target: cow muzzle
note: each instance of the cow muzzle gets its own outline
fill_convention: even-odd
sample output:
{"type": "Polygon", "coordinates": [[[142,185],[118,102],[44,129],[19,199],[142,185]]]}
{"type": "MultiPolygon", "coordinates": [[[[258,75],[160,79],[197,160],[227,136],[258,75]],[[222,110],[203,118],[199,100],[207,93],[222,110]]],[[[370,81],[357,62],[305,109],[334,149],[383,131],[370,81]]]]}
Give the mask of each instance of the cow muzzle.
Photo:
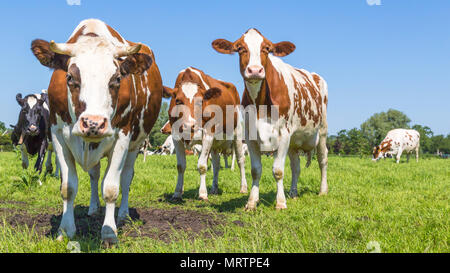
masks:
{"type": "Polygon", "coordinates": [[[27,133],[28,135],[35,136],[39,134],[39,132],[38,127],[34,125],[30,125],[27,129],[27,133]]]}
{"type": "Polygon", "coordinates": [[[247,67],[245,71],[245,78],[250,81],[253,80],[263,80],[265,77],[265,71],[264,67],[257,65],[256,65],[247,66],[247,67]]]}
{"type": "Polygon", "coordinates": [[[109,130],[109,126],[108,119],[102,116],[98,115],[87,115],[80,117],[78,124],[79,130],[75,130],[73,134],[83,137],[87,141],[93,141],[91,142],[99,141],[105,137],[110,135],[109,130]]]}

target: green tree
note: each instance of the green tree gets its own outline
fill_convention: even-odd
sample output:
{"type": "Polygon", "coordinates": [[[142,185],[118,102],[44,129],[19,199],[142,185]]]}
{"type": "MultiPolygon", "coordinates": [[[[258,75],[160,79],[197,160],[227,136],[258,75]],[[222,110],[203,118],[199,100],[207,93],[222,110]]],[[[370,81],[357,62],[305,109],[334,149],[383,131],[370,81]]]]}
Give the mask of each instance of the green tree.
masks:
{"type": "Polygon", "coordinates": [[[433,139],[432,141],[433,135],[434,135],[432,131],[428,126],[424,126],[416,124],[417,125],[412,126],[412,128],[420,133],[420,148],[422,153],[433,153],[437,151],[432,147],[433,143],[433,139]]]}
{"type": "Polygon", "coordinates": [[[163,102],[161,106],[160,112],[157,120],[149,135],[149,140],[152,147],[157,147],[162,145],[168,136],[163,134],[160,131],[161,129],[168,120],[169,119],[168,112],[168,107],[169,107],[167,102],[163,102]]]}
{"type": "Polygon", "coordinates": [[[374,146],[379,144],[383,140],[387,133],[389,131],[396,128],[410,128],[409,124],[411,121],[405,114],[400,111],[392,109],[390,109],[386,112],[383,112],[374,114],[366,121],[361,125],[361,129],[364,136],[367,139],[370,146],[374,146]]]}

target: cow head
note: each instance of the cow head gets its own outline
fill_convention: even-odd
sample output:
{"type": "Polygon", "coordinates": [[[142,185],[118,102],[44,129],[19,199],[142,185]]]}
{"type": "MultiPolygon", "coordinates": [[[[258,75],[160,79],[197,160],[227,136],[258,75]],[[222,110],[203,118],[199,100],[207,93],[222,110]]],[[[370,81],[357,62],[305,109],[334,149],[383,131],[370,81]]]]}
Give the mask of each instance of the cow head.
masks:
{"type": "Polygon", "coordinates": [[[146,54],[137,53],[141,47],[140,43],[134,46],[116,45],[105,38],[92,34],[80,36],[75,43],[59,43],[36,40],[32,42],[32,51],[39,61],[45,66],[66,71],[66,81],[68,93],[68,108],[73,124],[72,134],[83,137],[84,141],[95,142],[101,141],[105,137],[113,135],[114,131],[111,122],[115,114],[117,107],[119,90],[123,79],[131,74],[142,74],[152,65],[152,58],[146,54]]]}
{"type": "Polygon", "coordinates": [[[198,111],[203,111],[208,104],[208,102],[211,98],[219,96],[221,91],[217,88],[211,88],[207,90],[202,85],[196,82],[194,73],[189,70],[191,69],[186,69],[179,80],[177,80],[178,84],[172,89],[164,86],[164,96],[167,98],[171,98],[169,109],[169,116],[171,127],[171,131],[178,129],[178,133],[181,133],[186,136],[185,134],[190,132],[190,141],[200,135],[202,126],[205,121],[202,118],[202,112],[195,113],[198,111]]]}
{"type": "Polygon", "coordinates": [[[20,111],[17,125],[14,128],[15,133],[19,139],[17,139],[15,144],[22,144],[23,140],[26,136],[35,136],[40,134],[41,126],[40,127],[41,122],[44,118],[45,111],[44,104],[47,99],[47,95],[43,93],[39,96],[35,95],[29,95],[22,99],[22,94],[18,93],[16,96],[16,100],[21,107],[21,111],[20,111]]]}
{"type": "Polygon", "coordinates": [[[373,148],[373,154],[372,152],[373,157],[372,159],[373,161],[377,161],[382,158],[384,157],[384,155],[382,151],[380,146],[378,145],[373,148]]]}
{"type": "Polygon", "coordinates": [[[261,80],[265,79],[266,74],[265,73],[268,61],[268,57],[269,53],[280,57],[288,55],[295,50],[295,45],[290,42],[280,42],[275,44],[268,40],[256,29],[252,28],[247,31],[243,36],[234,42],[223,39],[218,39],[212,42],[212,47],[221,54],[231,54],[235,52],[238,52],[240,60],[240,71],[244,81],[252,83],[257,82],[261,82],[261,80]]]}

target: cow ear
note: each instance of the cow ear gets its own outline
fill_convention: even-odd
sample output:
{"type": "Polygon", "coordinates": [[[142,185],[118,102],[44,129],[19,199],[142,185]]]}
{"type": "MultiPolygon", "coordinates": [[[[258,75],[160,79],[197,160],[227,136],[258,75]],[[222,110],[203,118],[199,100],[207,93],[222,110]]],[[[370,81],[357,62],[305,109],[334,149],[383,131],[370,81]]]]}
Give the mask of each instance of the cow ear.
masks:
{"type": "Polygon", "coordinates": [[[282,57],[288,55],[294,51],[296,47],[295,46],[294,44],[290,42],[284,41],[285,42],[281,42],[274,44],[273,45],[273,52],[272,50],[273,55],[280,57],[282,57]]]}
{"type": "Polygon", "coordinates": [[[135,53],[126,57],[126,58],[120,65],[120,71],[122,75],[122,76],[126,76],[130,74],[142,74],[148,69],[149,69],[153,62],[153,60],[148,54],[140,53],[135,53]]]}
{"type": "Polygon", "coordinates": [[[212,47],[218,52],[224,54],[231,54],[236,51],[234,49],[233,43],[227,40],[223,39],[217,39],[212,42],[212,47]]]}
{"type": "Polygon", "coordinates": [[[16,96],[16,101],[17,101],[19,105],[23,107],[24,103],[24,99],[22,99],[22,94],[20,93],[19,92],[16,96]]]}
{"type": "Polygon", "coordinates": [[[38,102],[40,106],[41,105],[42,106],[46,101],[47,103],[48,98],[47,94],[43,93],[42,95],[41,93],[41,97],[38,102]]]}
{"type": "Polygon", "coordinates": [[[31,49],[36,58],[40,61],[41,64],[47,67],[54,69],[59,69],[67,71],[68,65],[69,56],[56,53],[51,50],[49,42],[39,39],[37,39],[33,41],[32,40],[31,49]]]}
{"type": "Polygon", "coordinates": [[[173,98],[175,97],[175,93],[174,90],[166,86],[163,86],[163,97],[166,98],[173,98]]]}
{"type": "Polygon", "coordinates": [[[220,97],[222,92],[221,89],[214,87],[209,89],[208,89],[203,96],[204,100],[208,100],[213,98],[217,98],[220,97]]]}

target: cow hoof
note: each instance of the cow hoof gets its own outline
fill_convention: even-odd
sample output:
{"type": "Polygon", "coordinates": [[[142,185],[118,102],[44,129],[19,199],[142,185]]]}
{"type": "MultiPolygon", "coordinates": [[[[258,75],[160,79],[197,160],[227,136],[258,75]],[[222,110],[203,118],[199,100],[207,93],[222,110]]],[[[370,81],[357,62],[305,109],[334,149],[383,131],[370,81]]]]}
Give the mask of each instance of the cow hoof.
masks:
{"type": "Polygon", "coordinates": [[[96,215],[100,213],[100,210],[98,206],[94,207],[95,206],[90,206],[88,212],[88,216],[92,216],[96,215]]]}
{"type": "Polygon", "coordinates": [[[120,210],[117,217],[117,221],[118,225],[122,225],[131,220],[131,216],[130,218],[128,211],[120,212],[120,210]]]}
{"type": "Polygon", "coordinates": [[[215,195],[219,194],[219,189],[217,188],[213,188],[210,190],[210,194],[215,194],[215,195]]]}
{"type": "Polygon", "coordinates": [[[256,201],[255,203],[251,202],[253,203],[248,202],[245,207],[245,211],[255,211],[256,209],[256,201]]]}
{"type": "Polygon", "coordinates": [[[276,206],[276,210],[282,210],[287,209],[287,207],[286,203],[277,203],[276,206]]]}
{"type": "Polygon", "coordinates": [[[326,191],[321,191],[319,192],[319,196],[324,196],[328,194],[328,190],[326,191]]]}
{"type": "Polygon", "coordinates": [[[209,200],[207,196],[199,196],[199,200],[203,201],[208,202],[209,200]]]}
{"type": "Polygon", "coordinates": [[[182,197],[180,196],[174,196],[176,195],[172,196],[169,200],[169,202],[176,203],[182,202],[182,197]]]}
{"type": "Polygon", "coordinates": [[[22,167],[23,169],[27,169],[29,167],[27,165],[23,164],[22,163],[22,167]]]}
{"type": "Polygon", "coordinates": [[[298,199],[298,192],[296,191],[291,191],[290,190],[289,195],[292,199],[298,199]]]}
{"type": "Polygon", "coordinates": [[[117,243],[118,241],[117,234],[117,230],[112,228],[108,226],[103,226],[101,232],[101,237],[102,241],[105,246],[109,247],[112,245],[117,243]]]}
{"type": "Polygon", "coordinates": [[[240,192],[241,194],[245,194],[248,193],[246,186],[245,188],[241,188],[240,192]]]}

